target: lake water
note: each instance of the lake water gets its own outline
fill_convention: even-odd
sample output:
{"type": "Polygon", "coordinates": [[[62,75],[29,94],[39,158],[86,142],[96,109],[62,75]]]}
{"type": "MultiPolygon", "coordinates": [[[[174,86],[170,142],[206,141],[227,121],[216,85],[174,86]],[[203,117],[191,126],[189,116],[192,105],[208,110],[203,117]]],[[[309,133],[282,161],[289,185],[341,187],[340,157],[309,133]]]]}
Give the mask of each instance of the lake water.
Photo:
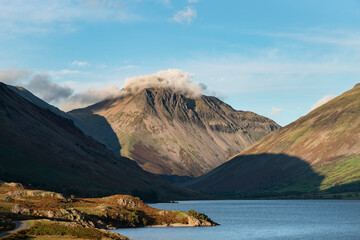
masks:
{"type": "Polygon", "coordinates": [[[349,240],[360,240],[360,201],[330,200],[223,200],[219,201],[182,201],[177,204],[163,203],[150,205],[156,208],[171,210],[180,210],[187,211],[192,209],[206,214],[222,226],[213,227],[181,228],[144,228],[120,229],[115,231],[136,240],[189,240],[193,239],[200,240],[220,240],[224,239],[247,240],[349,240]]]}

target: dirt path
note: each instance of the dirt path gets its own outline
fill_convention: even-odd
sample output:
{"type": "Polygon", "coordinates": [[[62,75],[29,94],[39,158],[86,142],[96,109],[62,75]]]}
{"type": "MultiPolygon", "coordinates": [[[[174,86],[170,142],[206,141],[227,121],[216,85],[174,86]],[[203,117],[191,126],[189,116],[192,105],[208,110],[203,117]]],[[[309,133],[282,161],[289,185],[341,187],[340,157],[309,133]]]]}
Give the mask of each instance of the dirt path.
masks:
{"type": "Polygon", "coordinates": [[[25,221],[16,221],[14,222],[16,226],[15,227],[13,230],[8,231],[0,233],[0,238],[3,237],[4,237],[11,234],[16,232],[30,227],[30,223],[29,223],[25,221]]]}

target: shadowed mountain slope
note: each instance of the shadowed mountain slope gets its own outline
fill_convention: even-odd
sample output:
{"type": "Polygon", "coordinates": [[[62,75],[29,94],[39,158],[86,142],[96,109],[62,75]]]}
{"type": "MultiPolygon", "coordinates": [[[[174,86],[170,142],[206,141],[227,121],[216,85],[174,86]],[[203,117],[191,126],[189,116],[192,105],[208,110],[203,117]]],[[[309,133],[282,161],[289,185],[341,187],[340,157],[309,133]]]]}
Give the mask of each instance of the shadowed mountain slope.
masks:
{"type": "Polygon", "coordinates": [[[0,82],[0,178],[7,181],[15,181],[52,190],[84,196],[102,196],[117,193],[127,193],[142,197],[146,200],[182,199],[191,196],[193,192],[180,188],[175,187],[161,180],[157,177],[141,169],[135,162],[123,157],[117,157],[103,145],[87,136],[74,125],[73,121],[61,117],[46,109],[38,107],[13,91],[4,84],[0,82]]]}
{"type": "Polygon", "coordinates": [[[264,181],[264,175],[270,174],[277,178],[277,171],[287,166],[289,160],[282,161],[284,155],[295,157],[307,164],[312,171],[323,178],[316,190],[309,182],[306,174],[286,176],[283,182],[270,181],[270,185],[261,189],[264,190],[285,185],[287,189],[278,189],[278,191],[285,191],[290,189],[305,192],[318,190],[331,192],[337,189],[344,189],[348,192],[360,192],[359,184],[360,178],[360,85],[357,86],[311,112],[305,116],[271,134],[231,159],[225,164],[194,181],[192,187],[196,189],[211,192],[215,192],[224,190],[238,192],[250,190],[257,191],[256,185],[264,181]],[[248,187],[239,181],[247,181],[247,175],[252,169],[256,169],[260,173],[256,173],[248,187]],[[265,168],[259,163],[265,161],[272,162],[271,166],[265,168]],[[292,184],[288,185],[284,182],[295,182],[297,187],[292,184]],[[341,188],[346,184],[347,188],[341,188]]]}
{"type": "Polygon", "coordinates": [[[256,196],[265,197],[294,194],[296,195],[305,191],[316,191],[323,180],[323,176],[319,175],[313,171],[309,164],[299,158],[283,154],[254,154],[250,155],[242,155],[227,162],[210,172],[190,182],[191,188],[222,195],[226,197],[243,197],[256,196]]]}
{"type": "MultiPolygon", "coordinates": [[[[124,89],[124,95],[116,98],[108,99],[83,109],[76,109],[67,113],[82,123],[80,126],[87,134],[100,141],[101,126],[96,119],[100,116],[106,119],[116,134],[121,147],[121,154],[134,160],[144,169],[155,174],[189,176],[198,176],[222,164],[229,157],[251,145],[280,126],[269,119],[251,112],[235,110],[217,98],[202,95],[195,97],[185,95],[166,88],[149,88],[126,94],[124,89]],[[88,131],[88,129],[99,129],[98,133],[88,131]]],[[[110,137],[107,141],[101,141],[111,149],[116,151],[111,145],[110,137]]]]}
{"type": "Polygon", "coordinates": [[[71,116],[67,115],[67,114],[56,107],[49,104],[36,96],[26,89],[22,87],[18,86],[15,86],[7,85],[7,87],[14,91],[14,92],[18,94],[22,97],[36,105],[41,108],[46,109],[47,109],[60,116],[68,119],[72,119],[71,116]]]}
{"type": "Polygon", "coordinates": [[[92,116],[92,121],[95,122],[97,126],[100,126],[100,128],[91,128],[87,125],[85,119],[85,123],[81,120],[73,118],[73,117],[57,108],[57,107],[51,105],[34,95],[29,91],[23,87],[7,85],[9,88],[18,94],[39,107],[45,109],[47,109],[60,116],[69,119],[73,120],[79,128],[88,133],[88,135],[93,136],[93,135],[98,136],[96,140],[100,142],[105,144],[108,148],[118,155],[120,154],[121,147],[117,140],[117,137],[113,130],[104,117],[100,116],[92,116]]]}

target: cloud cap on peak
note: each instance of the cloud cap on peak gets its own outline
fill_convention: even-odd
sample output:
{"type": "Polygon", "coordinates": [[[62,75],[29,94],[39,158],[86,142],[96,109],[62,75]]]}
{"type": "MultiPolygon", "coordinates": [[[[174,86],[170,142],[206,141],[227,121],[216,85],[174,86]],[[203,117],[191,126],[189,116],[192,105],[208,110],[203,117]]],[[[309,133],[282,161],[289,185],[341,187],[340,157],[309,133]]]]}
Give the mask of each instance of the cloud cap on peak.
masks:
{"type": "Polygon", "coordinates": [[[182,71],[178,69],[171,69],[160,71],[152,75],[146,75],[129,78],[125,79],[124,88],[127,92],[131,93],[135,93],[144,89],[151,88],[162,88],[169,89],[175,92],[189,96],[198,97],[202,95],[205,89],[203,85],[193,82],[193,74],[182,71]]]}

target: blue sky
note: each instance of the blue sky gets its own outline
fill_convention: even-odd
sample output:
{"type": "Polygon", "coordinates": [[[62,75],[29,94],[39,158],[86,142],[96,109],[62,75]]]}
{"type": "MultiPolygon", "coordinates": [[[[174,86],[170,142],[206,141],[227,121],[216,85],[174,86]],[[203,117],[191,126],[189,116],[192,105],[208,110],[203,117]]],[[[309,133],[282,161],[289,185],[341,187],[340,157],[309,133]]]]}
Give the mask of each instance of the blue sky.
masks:
{"type": "MultiPolygon", "coordinates": [[[[0,0],[0,80],[13,84],[24,84],[38,73],[58,89],[67,87],[66,97],[92,89],[92,91],[110,86],[122,87],[126,78],[155,73],[159,71],[176,68],[193,74],[193,81],[207,85],[207,94],[216,94],[237,110],[250,110],[273,119],[281,125],[285,125],[308,113],[314,104],[323,98],[329,99],[353,87],[360,79],[360,0],[335,1],[327,0],[308,1],[262,0],[245,1],[237,0],[220,1],[206,0],[83,0],[76,1],[60,0],[0,0]]],[[[54,99],[52,103],[61,107],[61,99],[54,99]]],[[[35,93],[41,96],[46,89],[38,90],[34,89],[35,93]]]]}

